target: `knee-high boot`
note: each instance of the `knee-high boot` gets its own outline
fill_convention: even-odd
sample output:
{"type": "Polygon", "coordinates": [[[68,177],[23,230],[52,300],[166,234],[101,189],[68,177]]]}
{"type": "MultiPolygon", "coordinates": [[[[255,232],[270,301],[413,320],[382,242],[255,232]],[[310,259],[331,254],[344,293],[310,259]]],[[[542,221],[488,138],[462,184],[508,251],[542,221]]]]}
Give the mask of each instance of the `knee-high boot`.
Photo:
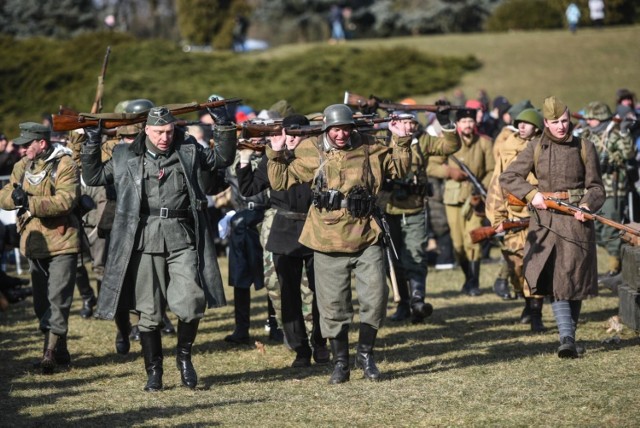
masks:
{"type": "Polygon", "coordinates": [[[419,323],[432,314],[433,310],[433,306],[429,303],[425,303],[425,295],[426,289],[425,280],[422,281],[414,279],[410,279],[409,282],[411,290],[411,303],[412,323],[419,323]]]}
{"type": "Polygon", "coordinates": [[[120,311],[116,313],[114,318],[117,329],[117,333],[115,341],[115,346],[117,354],[125,355],[129,353],[130,347],[130,340],[131,326],[128,311],[120,311]]]}
{"type": "Polygon", "coordinates": [[[182,384],[190,389],[194,389],[197,384],[197,375],[191,360],[191,356],[192,346],[195,340],[199,324],[199,320],[194,320],[188,323],[179,320],[177,334],[177,349],[176,358],[177,366],[180,371],[182,384]]]}
{"type": "Polygon", "coordinates": [[[465,277],[465,281],[461,289],[461,293],[468,294],[469,286],[469,282],[471,277],[470,266],[470,261],[464,255],[457,257],[459,264],[463,272],[465,277]]]}
{"type": "Polygon", "coordinates": [[[330,384],[338,384],[346,382],[350,380],[349,356],[348,325],[344,325],[339,334],[334,338],[330,338],[330,344],[333,356],[334,369],[329,381],[330,384]]]}
{"type": "Polygon", "coordinates": [[[249,344],[250,342],[249,330],[250,326],[250,288],[244,288],[234,287],[234,307],[235,325],[234,332],[223,339],[227,342],[241,344],[249,344]]]}
{"type": "Polygon", "coordinates": [[[481,264],[480,260],[474,260],[469,263],[469,272],[470,276],[468,282],[467,294],[470,296],[478,296],[482,294],[479,287],[480,264],[481,264]]]}
{"type": "Polygon", "coordinates": [[[159,329],[149,332],[140,332],[140,337],[145,367],[148,379],[144,390],[152,392],[162,390],[163,358],[161,337],[161,333],[159,329]]]}
{"type": "Polygon", "coordinates": [[[364,377],[375,382],[380,379],[380,373],[374,361],[374,353],[373,349],[375,344],[375,340],[377,335],[377,329],[376,329],[370,325],[361,323],[360,325],[359,338],[359,342],[357,347],[356,362],[356,367],[362,368],[364,373],[364,377]]]}
{"type": "Polygon", "coordinates": [[[402,321],[406,319],[410,316],[411,312],[411,304],[410,300],[409,287],[406,281],[398,280],[398,288],[400,299],[397,305],[396,312],[388,318],[392,321],[402,321]]]}
{"type": "Polygon", "coordinates": [[[529,301],[530,315],[530,319],[531,331],[537,333],[542,333],[546,331],[546,327],[544,325],[542,321],[542,311],[544,299],[540,298],[531,298],[527,298],[530,302],[529,301]]]}

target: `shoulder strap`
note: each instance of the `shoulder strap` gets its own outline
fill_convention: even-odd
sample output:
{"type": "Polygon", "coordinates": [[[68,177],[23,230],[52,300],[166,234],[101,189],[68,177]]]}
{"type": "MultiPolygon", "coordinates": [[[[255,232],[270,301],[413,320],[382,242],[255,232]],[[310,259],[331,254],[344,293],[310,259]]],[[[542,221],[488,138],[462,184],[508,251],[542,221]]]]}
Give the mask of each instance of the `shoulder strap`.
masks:
{"type": "MultiPolygon", "coordinates": [[[[534,147],[534,153],[533,157],[534,161],[534,168],[537,168],[538,161],[541,153],[541,147],[540,140],[538,140],[538,144],[537,142],[535,149],[534,147]]],[[[581,148],[580,153],[583,164],[584,165],[586,166],[587,162],[587,151],[584,139],[580,139],[581,144],[581,148]]]]}

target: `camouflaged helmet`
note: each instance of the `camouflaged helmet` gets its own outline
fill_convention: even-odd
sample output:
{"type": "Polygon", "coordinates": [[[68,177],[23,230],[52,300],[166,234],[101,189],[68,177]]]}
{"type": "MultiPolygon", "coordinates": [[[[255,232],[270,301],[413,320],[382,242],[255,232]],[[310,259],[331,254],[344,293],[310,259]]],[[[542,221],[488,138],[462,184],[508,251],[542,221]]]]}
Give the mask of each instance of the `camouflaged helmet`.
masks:
{"type": "Polygon", "coordinates": [[[147,99],[137,99],[133,100],[130,100],[128,104],[125,106],[124,113],[140,113],[149,111],[151,108],[155,107],[154,103],[147,99]]]}
{"type": "Polygon", "coordinates": [[[543,122],[543,118],[541,114],[536,110],[532,108],[524,110],[520,112],[514,121],[514,125],[517,126],[519,122],[524,122],[532,124],[541,130],[544,127],[543,122]]]}
{"type": "Polygon", "coordinates": [[[345,125],[349,124],[355,126],[355,122],[353,118],[353,112],[347,105],[343,104],[335,104],[329,106],[324,110],[323,115],[324,116],[323,123],[322,131],[326,131],[328,129],[333,126],[345,125]]]}
{"type": "Polygon", "coordinates": [[[594,119],[598,120],[603,121],[611,119],[613,115],[608,105],[599,101],[595,101],[588,104],[585,110],[584,119],[594,119]]]}

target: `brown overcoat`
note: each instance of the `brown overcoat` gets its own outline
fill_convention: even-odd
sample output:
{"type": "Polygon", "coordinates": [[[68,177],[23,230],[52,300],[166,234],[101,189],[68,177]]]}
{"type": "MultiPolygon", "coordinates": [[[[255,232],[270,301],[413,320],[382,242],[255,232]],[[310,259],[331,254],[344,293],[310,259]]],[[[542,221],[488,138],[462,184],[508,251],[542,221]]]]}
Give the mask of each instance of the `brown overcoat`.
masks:
{"type": "MultiPolygon", "coordinates": [[[[578,300],[597,295],[597,266],[594,224],[590,221],[583,223],[577,220],[572,216],[548,210],[536,210],[539,222],[533,212],[526,244],[524,261],[525,277],[534,295],[552,295],[559,300],[578,300]]],[[[600,209],[606,199],[600,172],[597,154],[593,144],[585,142],[585,156],[583,161],[581,140],[575,137],[564,143],[554,143],[544,134],[530,143],[500,177],[500,184],[503,189],[519,198],[530,202],[537,190],[544,192],[564,192],[575,189],[585,190],[584,194],[574,205],[586,204],[594,212],[600,209]],[[534,172],[538,180],[538,189],[526,179],[530,172],[534,172]],[[538,160],[534,161],[537,145],[540,145],[538,160]]]]}

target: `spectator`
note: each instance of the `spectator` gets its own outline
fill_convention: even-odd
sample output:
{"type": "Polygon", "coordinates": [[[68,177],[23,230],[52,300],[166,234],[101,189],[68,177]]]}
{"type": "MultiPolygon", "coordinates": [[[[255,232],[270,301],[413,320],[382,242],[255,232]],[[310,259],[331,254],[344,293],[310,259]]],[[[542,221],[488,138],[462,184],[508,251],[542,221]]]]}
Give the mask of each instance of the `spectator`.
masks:
{"type": "Polygon", "coordinates": [[[603,0],[589,0],[589,4],[590,18],[593,24],[596,28],[600,28],[604,25],[605,9],[605,5],[603,0]]]}
{"type": "Polygon", "coordinates": [[[13,165],[19,160],[19,155],[14,149],[13,142],[8,140],[4,134],[0,131],[0,176],[5,176],[10,175],[13,169],[13,165]]]}
{"type": "Polygon", "coordinates": [[[346,38],[344,28],[344,18],[342,9],[339,5],[335,4],[331,6],[329,14],[329,23],[330,27],[331,35],[329,42],[330,44],[334,44],[344,42],[346,38]]]}
{"type": "Polygon", "coordinates": [[[569,28],[570,32],[575,35],[577,28],[581,15],[580,9],[578,7],[575,3],[570,3],[566,10],[565,14],[569,28]]]}
{"type": "Polygon", "coordinates": [[[244,52],[246,49],[246,37],[250,23],[248,19],[244,16],[240,14],[236,15],[234,26],[232,31],[233,43],[233,48],[235,52],[244,52]]]}

